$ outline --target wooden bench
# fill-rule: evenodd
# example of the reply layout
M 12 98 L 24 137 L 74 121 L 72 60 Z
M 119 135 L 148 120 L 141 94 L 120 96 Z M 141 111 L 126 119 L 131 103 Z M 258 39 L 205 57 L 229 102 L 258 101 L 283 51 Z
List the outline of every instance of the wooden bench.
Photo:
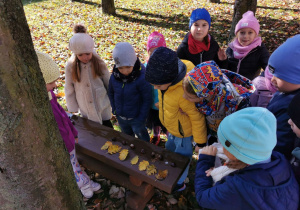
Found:
M 126 198 L 128 209 L 143 209 L 153 195 L 155 187 L 170 194 L 171 192 L 189 162 L 189 158 L 167 150 L 149 143 L 117 131 L 89 120 L 75 116 L 71 117 L 78 132 L 79 142 L 76 146 L 76 151 L 79 161 L 83 166 L 92 170 L 130 190 L 130 192 L 126 193 Z M 147 175 L 145 171 L 140 171 L 138 168 L 139 163 L 135 165 L 130 164 L 131 159 L 138 154 L 139 157 L 139 162 L 146 159 L 150 164 L 154 164 L 157 170 L 168 170 L 168 176 L 163 180 L 157 180 L 155 175 Z M 110 155 L 107 150 L 101 150 L 101 147 L 108 141 L 109 141 L 122 147 L 122 149 L 128 149 L 129 151 L 127 158 L 123 161 L 119 160 L 119 153 Z M 129 147 L 133 144 L 134 148 Z

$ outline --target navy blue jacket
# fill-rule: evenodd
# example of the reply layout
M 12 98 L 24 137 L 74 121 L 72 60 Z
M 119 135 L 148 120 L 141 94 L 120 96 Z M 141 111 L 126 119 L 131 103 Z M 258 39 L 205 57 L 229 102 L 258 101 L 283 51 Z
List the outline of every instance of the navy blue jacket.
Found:
M 298 93 L 300 93 L 300 89 L 289 93 L 284 93 L 277 91 L 269 103 L 267 107 L 268 110 L 272 112 L 275 116 L 277 121 L 277 144 L 273 150 L 278 151 L 285 155 L 288 160 L 292 157 L 291 153 L 294 148 L 295 148 L 295 144 L 297 137 L 295 133 L 292 130 L 288 122 L 290 118 L 287 111 L 289 105 L 294 96 Z
M 195 192 L 198 203 L 203 208 L 228 210 L 232 210 L 236 209 L 241 210 L 260 209 L 265 210 L 269 209 L 276 210 L 276 209 L 281 210 L 285 209 L 292 210 L 297 210 L 299 203 L 299 187 L 289 163 L 282 154 L 276 152 L 272 152 L 271 162 L 267 163 L 252 165 L 240 170 L 233 172 L 219 181 L 213 186 L 213 181 L 210 175 L 208 178 L 204 172 L 214 166 L 215 156 L 205 155 L 200 155 L 199 158 L 196 169 L 195 182 Z
M 113 114 L 124 117 L 129 118 L 134 118 L 138 120 L 143 123 L 145 123 L 147 117 L 151 106 L 152 100 L 152 91 L 151 86 L 145 79 L 145 69 L 144 65 L 141 65 L 141 72 L 139 76 L 134 80 L 130 82 L 123 82 L 115 78 L 113 74 L 111 75 L 109 83 L 109 88 L 108 95 L 111 103 L 112 109 Z

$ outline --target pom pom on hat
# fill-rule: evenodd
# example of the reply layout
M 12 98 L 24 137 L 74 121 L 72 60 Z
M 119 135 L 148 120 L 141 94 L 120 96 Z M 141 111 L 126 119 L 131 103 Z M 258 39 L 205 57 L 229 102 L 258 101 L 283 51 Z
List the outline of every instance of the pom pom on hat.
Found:
M 300 53 L 300 34 L 298 34 L 291 38 L 290 38 L 276 49 L 271 55 L 268 62 L 269 68 L 270 73 L 271 73 L 275 76 L 287 82 L 294 84 L 300 84 L 300 67 L 299 63 Z
M 268 109 L 260 107 L 249 107 L 238 111 L 224 118 L 220 124 L 217 132 L 219 140 L 226 150 L 236 157 L 239 160 L 247 164 L 253 165 L 254 164 L 266 160 L 271 156 L 273 148 L 274 148 L 277 142 L 276 131 L 276 118 Z
M 92 53 L 94 50 L 94 43 L 93 38 L 89 35 L 85 33 L 77 33 L 73 35 L 73 36 L 70 40 L 69 44 L 69 48 L 73 53 L 77 55 L 79 54 L 88 53 Z
M 120 42 L 116 44 L 114 49 L 113 50 L 113 57 L 116 67 L 130 66 L 134 66 L 135 62 L 136 62 L 137 58 L 135 51 L 133 47 L 130 43 L 126 42 Z
M 163 35 L 160 33 L 156 31 L 155 31 L 149 35 L 147 43 L 147 51 L 148 53 L 150 49 L 156 47 L 166 47 L 166 43 Z
M 51 83 L 56 80 L 60 77 L 60 72 L 58 67 L 57 64 L 53 61 L 49 55 L 38 51 L 36 51 L 40 68 L 44 79 L 46 84 Z
M 202 19 L 208 22 L 210 28 L 211 24 L 211 17 L 208 11 L 204 8 L 199 8 L 194 10 L 193 10 L 191 15 L 190 18 L 189 24 L 189 28 L 191 28 L 192 24 L 197 21 Z
M 296 126 L 300 129 L 300 93 L 296 94 L 298 95 L 295 95 L 289 105 L 288 110 L 288 114 Z
M 249 28 L 253 29 L 256 33 L 257 36 L 259 34 L 260 26 L 259 22 L 258 21 L 255 17 L 253 12 L 251 11 L 246 11 L 248 12 L 244 13 L 242 18 L 237 24 L 235 28 L 235 33 L 236 35 L 238 31 L 243 28 Z

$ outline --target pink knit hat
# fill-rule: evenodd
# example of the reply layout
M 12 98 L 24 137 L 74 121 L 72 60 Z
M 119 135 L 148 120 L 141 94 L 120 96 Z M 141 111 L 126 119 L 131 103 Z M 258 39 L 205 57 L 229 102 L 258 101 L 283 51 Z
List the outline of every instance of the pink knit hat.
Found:
M 251 11 L 246 11 L 248 12 L 244 13 L 242 18 L 237 24 L 235 28 L 235 33 L 236 35 L 238 31 L 243 28 L 249 28 L 253 29 L 256 33 L 258 36 L 260 27 L 258 20 L 255 17 L 253 12 Z
M 160 33 L 156 31 L 155 31 L 149 35 L 147 43 L 147 51 L 148 53 L 150 49 L 156 47 L 166 47 L 166 43 L 163 35 Z

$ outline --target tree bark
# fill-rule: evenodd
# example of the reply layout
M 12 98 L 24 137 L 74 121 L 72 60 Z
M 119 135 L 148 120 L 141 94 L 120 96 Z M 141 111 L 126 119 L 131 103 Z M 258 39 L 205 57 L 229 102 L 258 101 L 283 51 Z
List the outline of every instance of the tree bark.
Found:
M 207 2 L 214 3 L 220 3 L 220 0 L 207 0 Z
M 234 30 L 235 32 L 235 27 L 238 22 L 242 17 L 242 15 L 246 12 L 250 10 L 254 12 L 254 14 L 255 14 L 257 6 L 257 0 L 235 0 L 234 11 L 231 28 L 230 31 L 228 41 L 228 43 L 232 41 L 232 40 L 235 36 Z
M 38 65 L 37 57 L 34 49 L 22 4 L 20 0 L 0 0 L 0 187 L 0 209 L 85 209 L 80 193 L 76 184 L 69 158 L 69 154 L 66 151 L 51 109 L 44 81 Z
M 114 4 L 114 0 L 102 0 L 102 12 L 106 14 L 115 15 L 116 13 Z

